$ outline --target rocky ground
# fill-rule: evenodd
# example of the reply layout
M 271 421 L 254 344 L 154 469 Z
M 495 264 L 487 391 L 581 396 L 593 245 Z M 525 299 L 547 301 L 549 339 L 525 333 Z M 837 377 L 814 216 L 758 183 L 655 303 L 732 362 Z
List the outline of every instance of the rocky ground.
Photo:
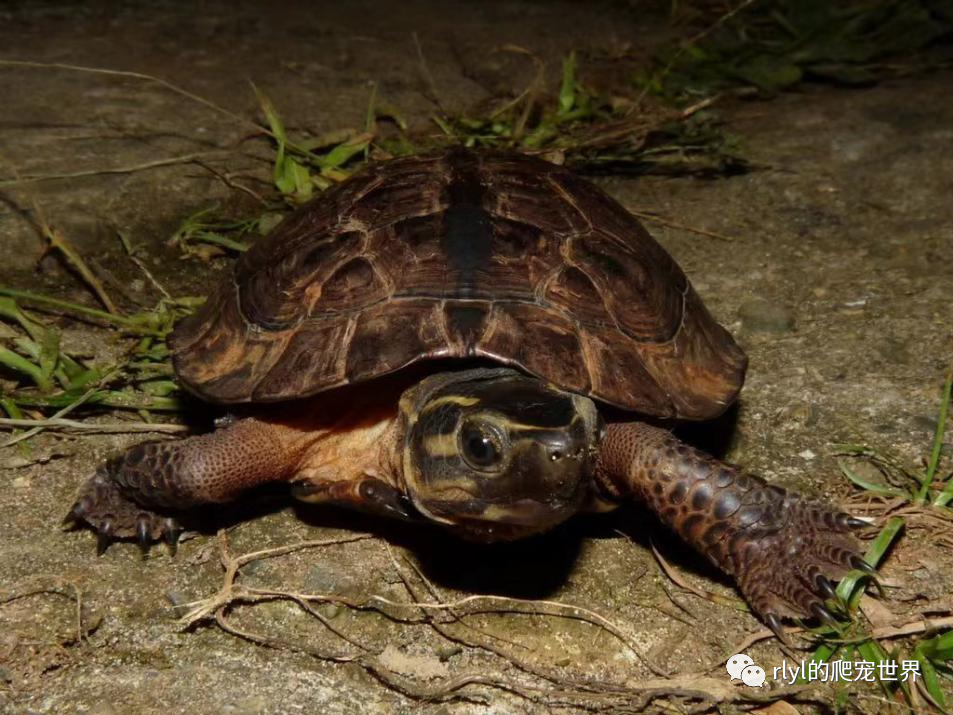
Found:
M 183 631 L 176 620 L 198 600 L 215 595 L 224 579 L 214 529 L 184 542 L 175 558 L 156 548 L 144 560 L 132 544 L 117 545 L 97 559 L 92 535 L 58 528 L 79 483 L 107 456 L 138 437 L 44 435 L 31 440 L 29 451 L 0 451 L 4 491 L 0 512 L 0 711 L 41 713 L 544 712 L 550 703 L 571 713 L 580 704 L 569 695 L 534 695 L 527 687 L 573 690 L 581 680 L 636 688 L 661 674 L 694 674 L 672 688 L 704 687 L 731 697 L 721 662 L 762 625 L 732 604 L 738 593 L 647 516 L 634 510 L 584 518 L 532 542 L 489 548 L 461 545 L 427 529 L 411 529 L 349 514 L 293 506 L 279 494 L 223 518 L 232 555 L 313 539 L 368 538 L 304 550 L 246 565 L 239 584 L 368 600 L 448 602 L 474 594 L 540 599 L 583 607 L 609 620 L 539 605 L 530 614 L 498 613 L 442 619 L 443 638 L 433 628 L 329 603 L 310 615 L 285 599 L 232 610 L 231 626 L 282 641 L 271 649 L 206 624 Z M 605 178 L 599 182 L 624 205 L 725 236 L 721 239 L 652 223 L 651 230 L 680 262 L 715 315 L 734 332 L 750 355 L 749 377 L 739 407 L 717 423 L 690 429 L 690 439 L 777 482 L 864 510 L 865 498 L 839 473 L 835 452 L 839 442 L 867 443 L 918 467 L 933 435 L 944 372 L 953 354 L 953 201 L 953 74 L 946 70 L 855 91 L 816 87 L 722 110 L 759 170 L 729 179 Z M 413 0 L 400 4 L 351 3 L 332 8 L 281 3 L 136 4 L 13 3 L 0 8 L 0 42 L 4 58 L 100 67 L 159 76 L 248 119 L 257 114 L 249 79 L 266 92 L 291 124 L 318 132 L 362 124 L 372 80 L 381 94 L 418 123 L 431 111 L 412 32 L 416 34 L 442 104 L 461 108 L 480 98 L 501 74 L 488 49 L 508 42 L 526 46 L 554 67 L 570 48 L 606 51 L 638 45 L 653 29 L 624 3 L 453 3 Z M 2 66 L 0 70 L 0 284 L 89 301 L 85 288 L 43 246 L 29 220 L 37 206 L 103 274 L 117 277 L 106 289 L 149 306 L 158 296 L 114 238 L 118 228 L 138 246 L 150 271 L 175 295 L 200 293 L 225 264 L 183 259 L 166 241 L 183 217 L 203 207 L 241 203 L 225 182 L 193 163 L 101 174 L 195 152 L 219 170 L 268 177 L 268 165 L 240 144 L 249 127 L 154 82 L 51 68 Z M 906 534 L 883 567 L 886 599 L 867 608 L 877 623 L 897 625 L 953 609 L 953 549 L 945 525 L 912 517 Z M 374 667 L 411 689 L 475 674 L 514 683 L 510 691 L 470 684 L 464 701 L 420 702 L 371 674 Z M 101 355 L 119 350 L 110 334 L 73 323 L 64 333 L 71 349 Z M 807 652 L 785 653 L 769 638 L 745 651 L 768 670 Z M 677 585 L 660 569 L 652 544 L 685 585 L 715 591 L 722 601 L 705 600 Z M 871 713 L 884 705 L 870 689 L 854 702 Z M 363 645 L 381 656 L 361 664 L 350 662 Z M 390 615 L 419 621 L 417 609 L 393 606 Z M 559 681 L 524 675 L 511 660 Z M 77 593 L 81 594 L 81 637 L 77 636 Z

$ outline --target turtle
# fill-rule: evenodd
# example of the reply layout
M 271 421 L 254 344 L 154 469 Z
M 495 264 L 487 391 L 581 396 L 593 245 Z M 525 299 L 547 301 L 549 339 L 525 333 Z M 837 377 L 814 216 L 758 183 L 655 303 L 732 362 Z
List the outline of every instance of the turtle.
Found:
M 438 152 L 375 162 L 297 209 L 240 257 L 200 309 L 177 324 L 170 339 L 176 376 L 189 392 L 228 411 L 213 431 L 180 439 L 139 443 L 105 462 L 82 486 L 66 520 L 96 530 L 100 554 L 115 539 L 174 543 L 202 505 L 222 504 L 265 482 L 288 482 L 292 496 L 307 502 L 331 503 L 409 521 L 435 522 L 466 539 L 483 542 L 511 540 L 545 532 L 580 511 L 605 511 L 631 500 L 644 504 L 681 538 L 731 577 L 755 613 L 780 636 L 782 617 L 832 618 L 833 583 L 851 569 L 875 572 L 861 557 L 855 531 L 867 522 L 728 464 L 676 438 L 669 427 L 678 420 L 711 421 L 735 402 L 746 374 L 747 356 L 707 309 L 681 268 L 630 213 L 598 187 L 565 167 L 526 154 L 453 146 Z

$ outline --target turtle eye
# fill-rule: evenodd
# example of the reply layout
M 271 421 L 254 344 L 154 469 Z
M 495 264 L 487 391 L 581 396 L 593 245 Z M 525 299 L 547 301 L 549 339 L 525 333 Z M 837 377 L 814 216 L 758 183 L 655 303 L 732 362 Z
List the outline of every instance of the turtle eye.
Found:
M 471 421 L 466 421 L 460 432 L 461 452 L 466 462 L 472 467 L 482 470 L 491 470 L 502 461 L 502 451 L 500 437 L 488 425 Z

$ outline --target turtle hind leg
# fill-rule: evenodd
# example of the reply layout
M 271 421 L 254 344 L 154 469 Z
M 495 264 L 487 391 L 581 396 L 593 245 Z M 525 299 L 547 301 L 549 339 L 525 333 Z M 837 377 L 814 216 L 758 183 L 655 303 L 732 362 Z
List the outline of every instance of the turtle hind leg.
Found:
M 778 633 L 781 616 L 832 617 L 823 604 L 833 593 L 832 583 L 852 568 L 872 571 L 861 559 L 859 545 L 851 531 L 862 524 L 848 515 L 768 483 L 682 443 L 666 431 L 640 423 L 608 425 L 597 466 L 597 483 L 613 498 L 633 497 L 644 501 L 674 531 L 732 577 L 755 612 Z
M 164 539 L 174 544 L 181 530 L 178 520 L 186 511 L 203 504 L 231 502 L 241 491 L 265 482 L 288 479 L 295 469 L 302 442 L 288 428 L 250 418 L 235 421 L 212 433 L 174 441 L 150 442 L 135 445 L 100 467 L 81 487 L 66 520 L 76 524 L 86 523 L 97 532 L 100 554 L 114 538 L 136 538 L 144 548 L 154 541 Z

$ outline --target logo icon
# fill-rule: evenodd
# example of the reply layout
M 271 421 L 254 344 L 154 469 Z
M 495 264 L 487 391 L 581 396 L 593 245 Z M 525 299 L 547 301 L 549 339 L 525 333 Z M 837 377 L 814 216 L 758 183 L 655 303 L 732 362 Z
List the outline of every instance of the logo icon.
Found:
M 740 679 L 746 685 L 753 687 L 763 687 L 765 680 L 765 672 L 763 668 L 755 664 L 749 656 L 743 653 L 732 655 L 726 662 L 726 669 L 729 674 L 732 681 Z
M 756 665 L 749 665 L 743 669 L 741 676 L 742 680 L 746 685 L 756 687 L 762 687 L 765 681 L 765 673 L 764 669 Z
M 727 671 L 731 677 L 730 680 L 742 679 L 742 674 L 746 667 L 753 665 L 753 660 L 747 655 L 742 653 L 734 655 L 727 660 L 726 667 Z

